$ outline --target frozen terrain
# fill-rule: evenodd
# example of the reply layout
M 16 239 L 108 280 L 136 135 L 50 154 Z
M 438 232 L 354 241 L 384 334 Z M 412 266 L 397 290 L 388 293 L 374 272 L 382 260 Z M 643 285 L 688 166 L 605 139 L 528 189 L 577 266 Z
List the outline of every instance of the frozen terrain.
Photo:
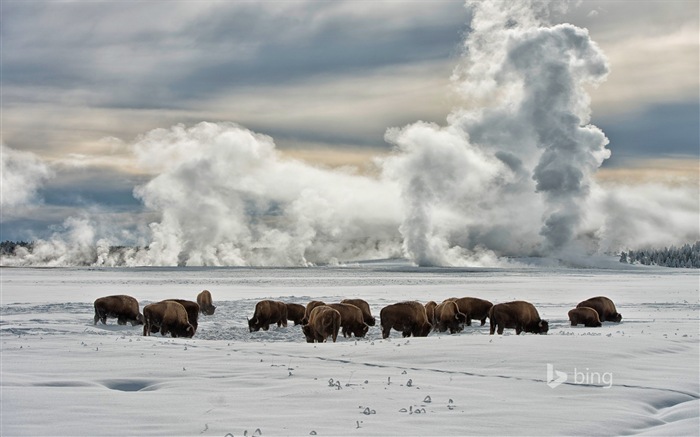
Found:
M 657 268 L 581 269 L 547 268 L 499 269 L 416 269 L 398 261 L 352 266 L 278 269 L 222 268 L 1 269 L 1 376 L 0 435 L 79 435 L 238 436 L 249 435 L 615 435 L 626 434 L 697 435 L 699 431 L 699 271 Z M 459 334 L 432 334 L 426 338 L 402 338 L 398 332 L 382 341 L 379 326 L 372 327 L 366 339 L 338 339 L 338 343 L 306 344 L 298 325 L 249 334 L 246 321 L 258 299 L 269 298 L 305 304 L 313 298 L 331 302 L 348 297 L 365 298 L 377 317 L 382 306 L 403 300 L 438 301 L 454 296 L 475 296 L 498 302 L 520 299 L 532 302 L 550 325 L 549 335 L 488 335 L 488 326 L 475 325 Z M 113 318 L 105 325 L 93 325 L 93 300 L 109 294 L 130 294 L 142 305 L 168 298 L 193 298 L 203 289 L 211 290 L 217 310 L 214 316 L 201 316 L 198 332 L 192 340 L 142 335 L 142 327 L 118 326 Z M 622 324 L 607 323 L 601 328 L 570 327 L 566 313 L 580 301 L 599 294 L 612 298 L 623 316 Z

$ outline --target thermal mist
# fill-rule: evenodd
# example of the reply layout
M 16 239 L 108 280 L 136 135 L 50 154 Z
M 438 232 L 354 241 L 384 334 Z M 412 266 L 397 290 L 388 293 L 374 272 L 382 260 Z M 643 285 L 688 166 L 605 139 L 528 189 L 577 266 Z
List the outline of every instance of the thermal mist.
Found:
M 200 123 L 190 127 L 180 125 L 146 133 L 130 145 L 136 167 L 155 176 L 133 190 L 154 219 L 136 239 L 139 247 L 113 251 L 108 247 L 121 244 L 118 232 L 96 231 L 91 219 L 73 219 L 49 241 L 38 241 L 32 253 L 25 251 L 2 262 L 9 264 L 71 265 L 76 264 L 118 265 L 303 266 L 402 256 L 421 266 L 478 266 L 503 264 L 507 258 L 537 256 L 568 258 L 631 247 L 638 243 L 668 245 L 700 238 L 697 222 L 698 197 L 681 186 L 660 196 L 656 187 L 605 189 L 595 184 L 593 175 L 611 153 L 604 132 L 590 124 L 590 100 L 586 88 L 603 82 L 609 71 L 608 61 L 586 31 L 569 24 L 549 25 L 549 3 L 470 2 L 471 29 L 464 43 L 464 55 L 453 76 L 455 92 L 469 104 L 450 113 L 444 126 L 420 121 L 406 126 L 388 128 L 384 139 L 395 147 L 390 155 L 375 160 L 377 176 L 369 176 L 341 170 L 333 170 L 282 157 L 271 138 L 233 123 Z M 664 227 L 657 214 L 660 204 L 674 226 Z M 36 170 L 30 178 L 39 182 L 46 172 Z

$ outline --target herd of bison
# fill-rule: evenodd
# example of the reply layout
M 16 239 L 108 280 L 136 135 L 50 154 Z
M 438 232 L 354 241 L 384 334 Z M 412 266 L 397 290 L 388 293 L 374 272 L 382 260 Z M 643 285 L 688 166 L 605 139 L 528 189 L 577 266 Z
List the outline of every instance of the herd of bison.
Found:
M 431 301 L 425 304 L 415 301 L 400 302 L 386 306 L 380 310 L 380 324 L 383 338 L 388 338 L 392 329 L 402 332 L 403 336 L 425 337 L 432 331 L 456 333 L 471 325 L 471 320 L 480 320 L 482 327 L 488 318 L 490 322 L 490 334 L 503 334 L 504 329 L 514 329 L 518 335 L 522 332 L 544 334 L 548 333 L 548 322 L 541 319 L 535 307 L 529 302 L 521 301 L 493 304 L 487 300 L 471 297 L 445 299 L 441 304 Z M 288 320 L 300 325 L 308 343 L 323 342 L 330 338 L 335 342 L 340 331 L 345 336 L 363 337 L 376 322 L 370 311 L 368 303 L 362 299 L 345 299 L 338 303 L 327 304 L 321 301 L 312 301 L 305 305 L 269 300 L 257 301 L 252 318 L 248 319 L 249 332 L 269 329 L 269 325 L 286 326 Z M 158 332 L 165 337 L 169 332 L 172 337 L 193 337 L 197 329 L 199 314 L 212 315 L 216 308 L 212 303 L 211 293 L 204 289 L 194 301 L 178 299 L 167 300 L 146 305 L 140 314 L 138 301 L 131 296 L 119 295 L 98 298 L 94 303 L 95 312 L 94 325 L 100 320 L 105 325 L 107 318 L 117 318 L 119 324 L 143 325 L 143 336 Z M 622 318 L 609 298 L 598 296 L 581 302 L 567 314 L 573 327 L 581 323 L 587 327 L 600 327 L 603 321 L 620 322 Z

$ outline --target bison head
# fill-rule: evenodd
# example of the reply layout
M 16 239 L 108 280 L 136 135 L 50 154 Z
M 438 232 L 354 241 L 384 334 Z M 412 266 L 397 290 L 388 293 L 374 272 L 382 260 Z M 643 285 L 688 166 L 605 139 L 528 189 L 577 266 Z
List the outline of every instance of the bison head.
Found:
M 611 317 L 613 317 L 613 321 L 617 323 L 620 323 L 622 319 L 622 315 L 620 313 L 616 313 Z
M 548 322 L 544 320 L 540 320 L 540 321 L 538 324 L 538 333 L 541 334 L 546 334 L 548 331 Z
M 302 327 L 302 331 L 304 334 L 306 338 L 307 343 L 312 343 L 314 342 L 314 338 L 312 328 L 311 326 L 307 324 Z
M 203 313 L 206 315 L 213 315 L 215 311 L 216 307 L 217 306 L 211 305 L 208 307 L 203 309 Z
M 248 321 L 249 331 L 252 332 L 250 333 L 259 331 L 261 327 L 260 322 L 258 317 L 254 317 L 253 319 L 247 319 Z
M 138 314 L 135 321 L 132 321 L 132 326 L 141 325 L 145 324 L 144 323 L 144 318 L 143 314 L 139 313 Z

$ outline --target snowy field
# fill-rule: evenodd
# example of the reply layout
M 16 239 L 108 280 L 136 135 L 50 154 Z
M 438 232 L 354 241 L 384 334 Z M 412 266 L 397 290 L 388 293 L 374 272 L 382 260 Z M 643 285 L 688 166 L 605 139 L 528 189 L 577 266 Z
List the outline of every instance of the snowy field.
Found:
M 30 269 L 2 268 L 0 335 L 2 357 L 0 435 L 7 436 L 147 435 L 172 436 L 334 435 L 339 436 L 392 435 L 697 435 L 699 431 L 699 271 L 622 266 L 612 269 L 525 268 L 521 269 L 418 269 L 397 261 L 353 266 L 279 269 L 211 268 Z M 382 341 L 379 326 L 372 327 L 366 339 L 338 339 L 337 343 L 307 344 L 298 325 L 249 334 L 246 321 L 258 300 L 268 298 L 305 304 L 313 298 L 331 302 L 356 296 L 368 301 L 375 317 L 383 306 L 403 300 L 439 301 L 452 296 L 476 296 L 496 303 L 519 299 L 531 301 L 550 325 L 549 335 L 488 335 L 488 323 L 454 335 L 433 333 L 427 338 L 402 338 L 398 332 Z M 217 310 L 213 316 L 202 316 L 195 338 L 142 337 L 142 326 L 93 325 L 93 300 L 111 294 L 132 294 L 142 305 L 168 298 L 193 299 L 203 288 L 211 291 Z M 569 327 L 567 312 L 581 300 L 603 294 L 613 299 L 624 321 L 597 328 Z

